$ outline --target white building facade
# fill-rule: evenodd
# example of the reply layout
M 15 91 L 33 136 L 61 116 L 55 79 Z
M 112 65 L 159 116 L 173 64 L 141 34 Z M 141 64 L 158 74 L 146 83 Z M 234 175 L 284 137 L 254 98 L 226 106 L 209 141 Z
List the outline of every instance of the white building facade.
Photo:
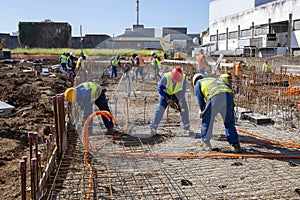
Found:
M 202 41 L 206 41 L 202 48 L 204 52 L 215 54 L 224 54 L 254 56 L 266 57 L 276 55 L 300 55 L 300 0 L 216 0 L 210 3 L 209 28 L 209 35 Z

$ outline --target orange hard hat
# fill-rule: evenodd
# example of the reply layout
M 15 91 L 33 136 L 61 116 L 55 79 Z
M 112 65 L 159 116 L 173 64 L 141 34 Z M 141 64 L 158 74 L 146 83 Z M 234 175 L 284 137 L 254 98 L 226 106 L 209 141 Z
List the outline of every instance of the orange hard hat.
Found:
M 181 82 L 182 80 L 183 73 L 181 68 L 179 67 L 177 67 L 173 69 L 171 74 L 172 76 L 172 78 L 173 82 L 178 83 L 176 82 Z

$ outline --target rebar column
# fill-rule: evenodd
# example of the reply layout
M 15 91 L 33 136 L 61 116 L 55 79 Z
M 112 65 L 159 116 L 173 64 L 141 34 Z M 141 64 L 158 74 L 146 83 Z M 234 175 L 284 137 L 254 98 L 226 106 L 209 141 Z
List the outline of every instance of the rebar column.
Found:
M 38 167 L 39 165 L 38 156 L 39 158 L 38 153 L 38 134 L 39 133 L 35 132 L 33 134 L 33 142 L 35 146 L 35 157 L 37 158 L 36 161 L 36 176 L 35 174 L 36 178 L 35 176 L 36 180 L 36 194 L 38 197 L 39 193 L 38 195 L 39 187 L 39 171 Z
M 26 200 L 26 164 L 25 160 L 21 159 L 23 160 L 20 160 L 20 166 L 21 182 L 21 194 L 22 200 Z
M 31 181 L 31 199 L 34 199 L 34 185 L 33 181 L 34 181 L 32 169 L 33 167 L 32 168 L 32 163 L 31 161 L 33 156 L 32 155 L 33 153 L 32 152 L 33 136 L 33 132 L 28 132 L 28 140 L 30 151 L 30 165 Z

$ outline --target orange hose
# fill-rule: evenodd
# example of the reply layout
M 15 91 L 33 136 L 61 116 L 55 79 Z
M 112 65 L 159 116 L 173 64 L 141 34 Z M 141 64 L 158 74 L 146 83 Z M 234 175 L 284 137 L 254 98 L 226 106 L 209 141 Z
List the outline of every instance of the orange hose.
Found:
M 300 159 L 300 155 L 269 155 L 249 154 L 234 154 L 220 153 L 214 154 L 216 153 L 210 154 L 147 154 L 143 153 L 123 152 L 99 152 L 96 154 L 103 155 L 114 155 L 125 156 L 144 157 L 150 157 L 169 158 L 175 158 L 194 159 L 198 158 L 215 157 L 220 157 L 239 158 L 260 158 L 279 159 L 281 158 L 286 159 Z
M 91 143 L 90 142 L 88 132 L 88 125 L 92 118 L 98 115 L 101 115 L 105 117 L 109 120 L 113 119 L 112 120 L 115 125 L 116 123 L 115 119 L 113 115 L 107 111 L 98 111 L 93 113 L 86 119 L 86 120 L 84 124 L 82 140 L 83 144 L 85 147 L 86 151 L 84 156 L 84 160 L 87 165 L 89 168 L 89 179 L 88 190 L 87 199 L 90 199 L 93 180 L 92 178 L 93 176 L 93 170 L 92 166 L 87 160 L 87 156 L 89 152 L 93 152 L 93 147 Z
M 93 183 L 92 177 L 93 173 L 93 169 L 91 165 L 87 160 L 87 158 L 88 152 L 86 151 L 84 155 L 84 160 L 85 162 L 88 166 L 90 171 L 89 175 L 88 190 L 87 199 L 90 199 L 91 195 L 92 181 Z
M 295 148 L 299 149 L 300 148 L 300 144 L 298 143 L 293 142 L 289 142 L 277 139 L 275 139 L 264 136 L 250 132 L 249 131 L 237 128 L 236 128 L 238 131 L 243 132 L 256 137 L 268 140 L 274 142 L 278 143 L 278 145 L 289 148 Z

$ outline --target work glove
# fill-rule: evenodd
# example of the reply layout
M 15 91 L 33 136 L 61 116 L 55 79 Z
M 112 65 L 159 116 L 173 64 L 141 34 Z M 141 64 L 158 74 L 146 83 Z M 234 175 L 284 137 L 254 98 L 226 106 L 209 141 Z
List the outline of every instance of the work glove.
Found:
M 201 120 L 202 116 L 202 112 L 199 108 L 198 115 Z
M 175 109 L 175 103 L 174 105 L 175 101 L 174 100 L 167 98 L 166 100 L 168 104 L 170 107 Z
M 108 89 L 103 88 L 105 89 L 102 89 L 101 94 L 105 94 L 107 90 Z

